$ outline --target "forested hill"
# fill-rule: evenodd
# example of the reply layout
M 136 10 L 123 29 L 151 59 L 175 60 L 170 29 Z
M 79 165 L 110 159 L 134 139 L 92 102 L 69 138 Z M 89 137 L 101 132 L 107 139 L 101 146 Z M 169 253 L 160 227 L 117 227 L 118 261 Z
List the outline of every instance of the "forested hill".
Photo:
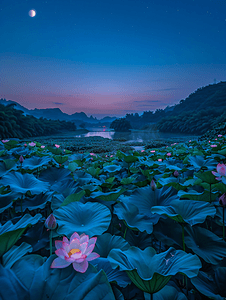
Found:
M 197 111 L 204 110 L 209 108 L 220 109 L 225 109 L 226 107 L 226 82 L 221 82 L 217 84 L 213 84 L 200 88 L 199 88 L 193 93 L 188 96 L 185 100 L 181 100 L 179 105 L 175 105 L 173 112 L 172 110 L 171 114 L 179 113 L 187 111 Z
M 74 123 L 70 122 L 55 120 L 48 120 L 44 118 L 37 119 L 33 116 L 29 115 L 25 116 L 23 111 L 14 108 L 14 102 L 6 106 L 0 103 L 0 139 L 17 138 L 24 138 L 49 135 L 60 132 L 65 130 L 72 131 L 76 130 L 76 127 Z
M 193 93 L 188 96 L 185 100 L 181 100 L 179 104 L 175 106 L 173 110 L 166 113 L 163 116 L 157 123 L 157 128 L 162 132 L 183 133 L 196 134 L 201 135 L 205 133 L 209 130 L 212 130 L 222 124 L 226 122 L 226 82 L 220 82 L 220 83 L 211 85 L 201 88 L 200 88 Z

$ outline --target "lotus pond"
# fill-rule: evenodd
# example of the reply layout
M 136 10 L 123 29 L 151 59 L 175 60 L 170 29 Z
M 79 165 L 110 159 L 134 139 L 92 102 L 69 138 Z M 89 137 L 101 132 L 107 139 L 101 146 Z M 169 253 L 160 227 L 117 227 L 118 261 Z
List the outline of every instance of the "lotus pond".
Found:
M 100 154 L 93 152 L 73 153 L 59 144 L 48 146 L 36 141 L 1 140 L 0 147 L 0 284 L 0 299 L 63 300 L 109 300 L 152 299 L 157 300 L 212 299 L 221 300 L 226 299 L 226 244 L 225 239 L 226 211 L 226 137 L 219 135 L 212 141 L 174 143 L 167 147 L 147 149 L 140 151 L 126 151 L 118 150 L 113 154 Z

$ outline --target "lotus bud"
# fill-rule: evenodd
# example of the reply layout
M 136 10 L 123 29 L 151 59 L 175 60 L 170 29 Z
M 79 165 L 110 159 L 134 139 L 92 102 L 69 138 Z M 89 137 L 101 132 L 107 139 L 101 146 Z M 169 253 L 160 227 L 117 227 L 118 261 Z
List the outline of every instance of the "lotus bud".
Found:
M 171 156 L 171 153 L 167 153 L 167 156 Z
M 47 231 L 50 229 L 52 230 L 56 228 L 57 226 L 56 218 L 55 218 L 53 214 L 50 214 L 48 218 L 46 219 L 45 223 L 45 227 L 48 228 Z
M 22 164 L 24 160 L 23 156 L 21 155 L 19 158 L 20 163 Z
M 220 205 L 225 206 L 226 204 L 226 193 L 224 193 L 219 199 L 219 201 Z
M 173 174 L 174 177 L 178 177 L 179 175 L 178 171 L 176 169 Z
M 151 188 L 154 192 L 155 191 L 157 187 L 156 186 L 155 182 L 152 178 L 151 184 Z

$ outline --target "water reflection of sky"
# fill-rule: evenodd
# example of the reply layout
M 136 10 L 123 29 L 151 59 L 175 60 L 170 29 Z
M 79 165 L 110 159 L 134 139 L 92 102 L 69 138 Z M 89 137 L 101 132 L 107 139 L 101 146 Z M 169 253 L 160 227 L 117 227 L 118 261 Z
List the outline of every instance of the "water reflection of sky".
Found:
M 102 129 L 102 131 L 98 130 L 99 131 L 91 131 L 85 134 L 76 135 L 75 137 L 87 137 L 100 136 L 104 138 L 112 139 L 116 138 L 122 138 L 126 140 L 125 144 L 126 143 L 130 142 L 142 142 L 153 141 L 158 140 L 173 139 L 177 140 L 178 138 L 187 140 L 190 139 L 196 139 L 197 136 L 193 135 L 178 134 L 154 132 L 144 131 L 126 132 L 122 132 L 106 131 Z

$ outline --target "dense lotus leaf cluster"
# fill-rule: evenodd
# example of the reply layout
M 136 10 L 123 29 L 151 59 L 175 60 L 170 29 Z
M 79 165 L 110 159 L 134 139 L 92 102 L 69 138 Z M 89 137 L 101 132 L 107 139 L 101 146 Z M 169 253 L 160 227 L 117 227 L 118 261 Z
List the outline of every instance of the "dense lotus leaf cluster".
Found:
M 5 287 L 0 292 L 0 299 L 60 299 L 92 300 L 169 299 L 212 299 L 221 300 L 226 299 L 226 246 L 225 237 L 226 215 L 226 138 L 222 135 L 216 137 L 211 141 L 176 143 L 166 147 L 124 152 L 119 149 L 115 155 L 104 154 L 100 155 L 96 152 L 74 153 L 62 147 L 60 142 L 50 147 L 35 141 L 1 140 L 0 147 L 0 285 Z

